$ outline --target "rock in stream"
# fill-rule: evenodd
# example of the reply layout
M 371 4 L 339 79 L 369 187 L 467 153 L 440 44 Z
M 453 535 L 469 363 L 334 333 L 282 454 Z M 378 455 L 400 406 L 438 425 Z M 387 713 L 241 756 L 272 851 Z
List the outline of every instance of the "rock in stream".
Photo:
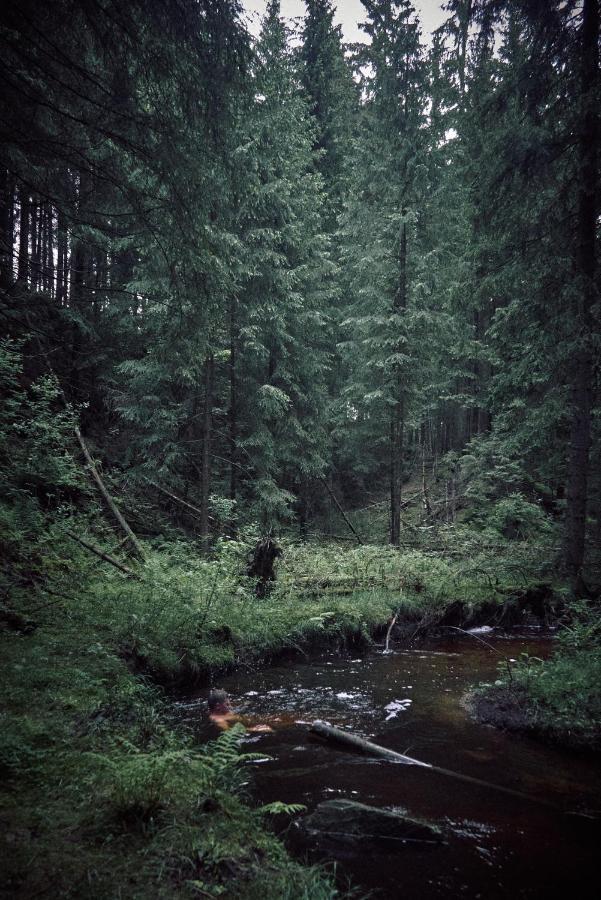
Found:
M 376 845 L 381 844 L 401 846 L 406 843 L 437 844 L 443 842 L 440 829 L 428 823 L 414 819 L 401 812 L 382 809 L 346 799 L 334 799 L 320 803 L 310 815 L 301 820 L 299 826 L 304 836 L 313 840 L 321 840 L 348 845 Z

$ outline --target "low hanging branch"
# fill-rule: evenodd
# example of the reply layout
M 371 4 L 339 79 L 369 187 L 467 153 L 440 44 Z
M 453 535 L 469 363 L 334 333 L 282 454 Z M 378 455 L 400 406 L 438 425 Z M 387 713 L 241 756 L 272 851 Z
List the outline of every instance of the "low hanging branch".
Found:
M 360 545 L 364 543 L 360 536 L 348 518 L 337 498 L 324 477 L 319 478 L 326 488 L 329 494 L 345 522 L 353 534 Z
M 142 561 L 145 559 L 144 552 L 138 540 L 116 505 L 109 493 L 98 471 L 78 426 L 75 426 L 74 430 L 83 453 L 89 470 L 109 509 L 125 534 L 129 544 L 137 557 Z
M 138 578 L 137 574 L 130 569 L 123 565 L 113 557 L 89 543 L 80 537 L 69 531 L 64 532 L 73 540 L 98 557 L 104 561 L 110 564 L 129 577 Z

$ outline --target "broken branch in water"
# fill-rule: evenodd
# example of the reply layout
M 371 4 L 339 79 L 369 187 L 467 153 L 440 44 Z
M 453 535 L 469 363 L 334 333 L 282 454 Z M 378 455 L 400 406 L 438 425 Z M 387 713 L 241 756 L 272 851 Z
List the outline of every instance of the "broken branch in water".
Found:
M 386 636 L 385 647 L 384 653 L 390 653 L 389 646 L 389 642 L 391 633 L 393 628 L 397 621 L 398 617 L 400 613 L 400 606 L 399 608 L 392 618 L 389 625 Z

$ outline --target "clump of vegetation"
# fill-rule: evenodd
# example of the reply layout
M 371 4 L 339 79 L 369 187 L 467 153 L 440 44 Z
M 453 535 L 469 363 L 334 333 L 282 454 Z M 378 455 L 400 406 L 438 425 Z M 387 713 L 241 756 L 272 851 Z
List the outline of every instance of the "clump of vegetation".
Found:
M 473 704 L 476 715 L 483 720 L 500 726 L 529 732 L 569 747 L 597 750 L 601 748 L 601 628 L 596 610 L 584 603 L 571 602 L 567 610 L 558 637 L 558 649 L 550 659 L 543 660 L 525 654 L 510 672 L 501 672 L 499 680 L 492 685 L 482 685 L 473 697 Z
M 127 884 L 130 897 L 208 896 L 277 896 L 285 877 L 291 882 L 285 897 L 334 897 L 333 883 L 325 873 L 292 863 L 279 842 L 265 828 L 264 813 L 245 804 L 249 777 L 244 765 L 252 756 L 240 747 L 244 729 L 239 725 L 206 746 L 195 745 L 186 731 L 173 729 L 162 693 L 133 676 L 109 640 L 106 628 L 91 622 L 79 611 L 73 616 L 56 614 L 32 635 L 3 634 L 0 760 L 3 778 L 0 813 L 7 826 L 2 835 L 3 887 L 16 897 L 27 897 L 52 885 L 53 896 L 74 896 L 85 882 L 88 897 L 113 897 Z

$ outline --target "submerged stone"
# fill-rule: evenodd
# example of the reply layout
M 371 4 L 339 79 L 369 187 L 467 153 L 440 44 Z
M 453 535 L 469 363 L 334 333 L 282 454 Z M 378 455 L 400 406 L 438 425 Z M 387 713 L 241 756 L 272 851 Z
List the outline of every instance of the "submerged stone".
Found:
M 299 823 L 301 830 L 309 837 L 347 844 L 401 844 L 418 842 L 429 844 L 441 843 L 442 839 L 440 829 L 428 823 L 414 819 L 401 812 L 382 809 L 346 799 L 334 799 L 320 803 L 313 812 Z

